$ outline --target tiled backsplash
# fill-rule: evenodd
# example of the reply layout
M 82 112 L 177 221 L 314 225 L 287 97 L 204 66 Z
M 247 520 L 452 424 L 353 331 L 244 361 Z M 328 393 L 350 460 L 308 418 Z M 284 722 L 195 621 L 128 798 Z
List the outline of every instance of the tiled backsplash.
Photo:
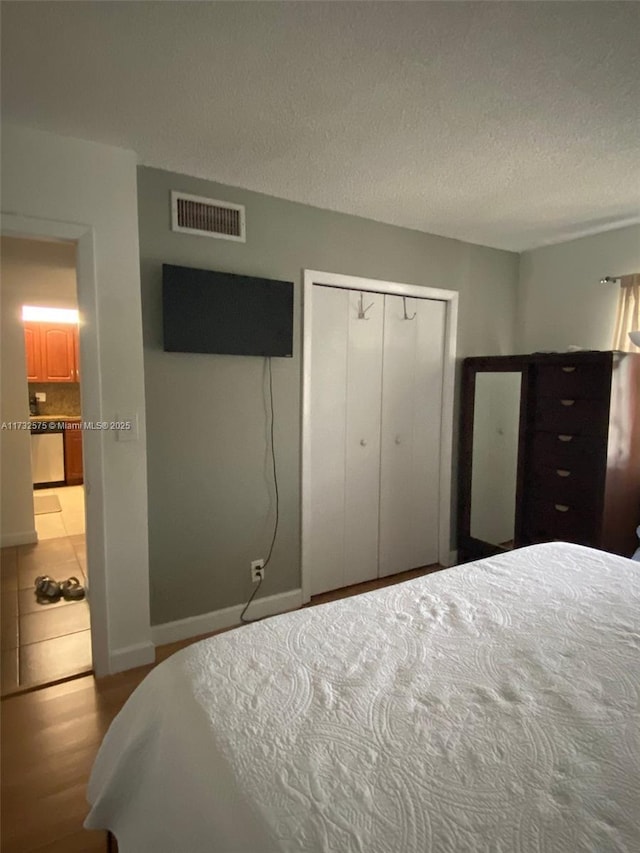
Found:
M 42 415 L 55 415 L 80 416 L 81 412 L 80 391 L 79 383 L 28 383 L 29 397 L 33 396 L 36 392 L 46 392 L 46 402 L 38 402 L 37 414 Z

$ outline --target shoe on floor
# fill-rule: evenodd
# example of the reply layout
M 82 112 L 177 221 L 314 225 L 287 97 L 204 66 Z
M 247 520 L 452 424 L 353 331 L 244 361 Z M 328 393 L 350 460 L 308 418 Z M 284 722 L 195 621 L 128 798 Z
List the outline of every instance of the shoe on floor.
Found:
M 38 576 L 35 580 L 35 591 L 38 599 L 47 602 L 54 602 L 59 600 L 62 594 L 61 584 L 49 576 Z
M 76 577 L 73 576 L 60 584 L 61 593 L 65 600 L 71 601 L 76 600 L 82 600 L 85 596 L 85 591 L 84 587 Z

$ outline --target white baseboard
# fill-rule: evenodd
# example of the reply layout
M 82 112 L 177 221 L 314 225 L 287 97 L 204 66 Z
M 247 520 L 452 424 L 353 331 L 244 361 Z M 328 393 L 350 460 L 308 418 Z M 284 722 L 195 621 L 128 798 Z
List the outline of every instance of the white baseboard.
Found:
M 0 547 L 11 547 L 29 544 L 34 544 L 38 542 L 38 538 L 36 530 L 32 530 L 11 534 L 3 534 L 0 538 Z
M 109 655 L 109 673 L 112 674 L 155 662 L 155 647 L 152 642 L 138 644 L 113 651 Z
M 197 636 L 226 628 L 233 627 L 240 624 L 240 615 L 244 608 L 244 603 L 230 607 L 171 622 L 153 626 L 151 630 L 152 641 L 157 645 L 161 645 Z M 246 616 L 251 619 L 274 615 L 287 611 L 298 609 L 302 603 L 302 592 L 300 588 L 286 592 L 262 598 L 256 598 L 252 603 Z

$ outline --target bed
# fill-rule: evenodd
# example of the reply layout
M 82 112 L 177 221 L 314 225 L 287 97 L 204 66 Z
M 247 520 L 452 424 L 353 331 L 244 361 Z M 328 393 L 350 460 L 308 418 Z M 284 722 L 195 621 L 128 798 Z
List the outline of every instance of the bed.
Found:
M 556 853 L 631 853 L 640 849 L 639 695 L 640 691 L 640 566 L 631 560 L 574 545 L 552 543 L 529 547 L 344 600 L 286 614 L 213 637 L 181 651 L 154 669 L 136 690 L 113 723 L 96 758 L 87 794 L 91 807 L 85 826 L 114 832 L 121 853 L 444 853 Z

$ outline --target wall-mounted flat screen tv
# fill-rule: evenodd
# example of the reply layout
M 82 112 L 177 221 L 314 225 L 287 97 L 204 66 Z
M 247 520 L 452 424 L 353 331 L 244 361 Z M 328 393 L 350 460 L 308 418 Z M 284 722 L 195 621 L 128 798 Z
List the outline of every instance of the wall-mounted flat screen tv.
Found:
M 172 352 L 292 357 L 293 349 L 293 282 L 288 282 L 163 264 L 163 317 L 164 351 Z

